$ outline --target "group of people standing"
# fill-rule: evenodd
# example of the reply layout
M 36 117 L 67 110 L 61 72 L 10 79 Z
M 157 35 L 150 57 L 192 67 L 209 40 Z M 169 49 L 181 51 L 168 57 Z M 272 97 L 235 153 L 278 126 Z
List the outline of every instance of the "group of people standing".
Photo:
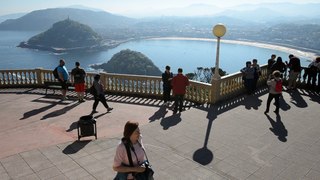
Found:
M 297 81 L 297 80 L 301 75 L 302 69 L 300 59 L 292 54 L 289 55 L 289 62 L 287 61 L 283 62 L 281 57 L 277 57 L 275 61 L 276 56 L 274 53 L 268 61 L 268 65 L 267 69 L 268 75 L 269 75 L 276 70 L 280 71 L 281 75 L 281 78 L 287 78 L 283 76 L 288 68 L 289 68 L 288 82 L 287 90 L 292 90 L 296 89 Z M 316 90 L 319 92 L 320 88 L 320 57 L 316 57 L 308 66 L 304 68 L 304 74 L 302 75 L 303 81 L 307 86 L 308 88 Z M 318 82 L 317 84 L 317 80 L 318 78 Z
M 62 98 L 60 99 L 64 100 L 68 99 L 66 95 L 68 88 L 68 83 L 70 79 L 73 83 L 75 88 L 75 92 L 77 93 L 78 101 L 80 103 L 85 102 L 84 96 L 86 89 L 85 81 L 86 75 L 86 73 L 84 69 L 80 67 L 80 63 L 79 62 L 75 62 L 75 68 L 72 69 L 71 73 L 71 77 L 69 80 L 69 74 L 67 69 L 65 65 L 65 61 L 62 59 L 60 59 L 59 64 L 57 68 L 58 76 L 58 80 L 61 84 L 62 89 L 61 90 L 62 94 Z M 100 81 L 100 75 L 98 74 L 94 76 L 93 86 L 95 90 L 94 101 L 91 114 L 97 113 L 96 109 L 98 105 L 99 102 L 101 102 L 107 110 L 108 112 L 114 109 L 108 106 L 105 96 L 104 88 L 101 82 Z
M 243 76 L 242 77 L 242 78 L 244 82 L 245 87 L 247 91 L 247 94 L 253 94 L 256 89 L 258 80 L 261 75 L 261 69 L 258 63 L 258 61 L 257 59 L 253 59 L 251 63 L 251 61 L 247 61 L 246 64 L 246 66 L 240 70 Z
M 181 112 L 183 111 L 183 105 L 184 97 L 186 93 L 186 87 L 189 86 L 189 79 L 183 74 L 183 70 L 182 68 L 178 68 L 178 73 L 175 77 L 171 71 L 170 73 L 170 66 L 166 66 L 165 71 L 162 75 L 163 87 L 163 97 L 164 105 L 169 106 L 171 98 L 171 90 L 172 90 L 174 97 L 174 108 L 173 113 Z

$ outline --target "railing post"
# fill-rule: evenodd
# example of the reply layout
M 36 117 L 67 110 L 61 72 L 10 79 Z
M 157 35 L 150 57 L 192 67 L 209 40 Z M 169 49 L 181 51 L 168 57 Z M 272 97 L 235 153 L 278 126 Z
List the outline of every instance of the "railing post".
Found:
M 219 101 L 220 96 L 220 92 L 221 78 L 212 78 L 211 83 L 211 102 L 209 103 L 215 103 Z
M 103 72 L 101 72 L 100 75 L 100 80 L 105 89 L 106 91 L 108 87 L 107 86 L 107 73 Z
M 43 85 L 43 77 L 42 70 L 44 69 L 40 68 L 36 68 L 35 70 L 37 75 L 36 79 L 37 77 L 37 85 Z

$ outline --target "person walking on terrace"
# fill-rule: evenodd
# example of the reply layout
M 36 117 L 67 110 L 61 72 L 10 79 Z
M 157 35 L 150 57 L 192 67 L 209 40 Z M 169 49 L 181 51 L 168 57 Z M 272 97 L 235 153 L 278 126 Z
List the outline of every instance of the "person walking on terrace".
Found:
M 65 66 L 65 61 L 62 59 L 60 59 L 59 63 L 59 67 L 58 65 L 57 70 L 59 77 L 58 79 L 61 84 L 62 89 L 61 90 L 62 94 L 62 98 L 60 99 L 64 100 L 67 99 L 66 95 L 68 87 L 67 84 L 67 82 L 69 78 L 69 74 L 67 68 Z
M 80 63 L 76 61 L 75 66 L 77 66 L 73 69 L 72 69 L 71 73 L 73 80 L 75 88 L 75 92 L 77 93 L 78 100 L 81 104 L 81 102 L 85 102 L 84 98 L 85 88 L 85 81 L 86 73 L 83 68 L 80 67 Z
M 171 93 L 171 89 L 172 89 L 171 85 L 171 81 L 173 77 L 172 71 L 171 73 L 170 70 L 170 66 L 166 66 L 165 68 L 165 72 L 163 73 L 162 73 L 163 89 L 163 97 L 164 105 L 168 106 L 170 103 L 171 97 L 170 99 Z
M 275 99 L 275 104 L 276 108 L 274 112 L 278 115 L 279 113 L 279 106 L 280 108 L 279 99 L 280 98 L 282 91 L 282 82 L 281 75 L 280 71 L 276 70 L 270 75 L 267 81 L 267 85 L 269 86 L 269 93 L 267 101 L 266 109 L 264 113 L 266 114 L 269 113 L 270 106 L 272 99 Z
M 92 112 L 91 114 L 98 113 L 96 110 L 97 107 L 99 102 L 101 102 L 107 110 L 107 112 L 108 112 L 114 109 L 108 106 L 105 96 L 104 88 L 100 81 L 100 74 L 99 76 L 98 74 L 94 76 L 94 80 L 93 85 L 96 92 L 94 96 L 94 101 L 93 105 Z
M 178 74 L 174 77 L 173 78 L 171 83 L 173 90 L 174 100 L 174 108 L 173 113 L 176 114 L 179 107 L 179 112 L 182 112 L 184 97 L 184 96 L 186 92 L 186 87 L 189 86 L 189 82 L 188 78 L 184 75 L 183 76 L 183 72 L 182 68 L 179 68 L 178 70 Z

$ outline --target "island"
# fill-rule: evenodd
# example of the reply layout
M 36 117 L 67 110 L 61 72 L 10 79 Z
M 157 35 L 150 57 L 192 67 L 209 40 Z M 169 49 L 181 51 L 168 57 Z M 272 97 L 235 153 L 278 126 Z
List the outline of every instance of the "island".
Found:
M 149 58 L 140 52 L 133 51 L 128 49 L 124 50 L 122 50 L 114 55 L 113 56 L 107 63 L 99 64 L 101 65 L 92 65 L 90 66 L 94 69 L 101 69 L 106 72 L 111 73 L 127 74 L 144 75 L 156 76 L 160 76 L 162 72 L 159 69 Z
M 104 42 L 101 36 L 94 31 L 88 26 L 72 20 L 68 18 L 65 20 L 54 23 L 52 27 L 46 31 L 32 37 L 26 42 L 21 42 L 17 47 L 35 49 L 54 52 L 55 53 L 60 53 L 74 51 L 95 51 L 107 49 L 115 47 L 120 43 L 116 41 L 110 41 L 107 43 Z

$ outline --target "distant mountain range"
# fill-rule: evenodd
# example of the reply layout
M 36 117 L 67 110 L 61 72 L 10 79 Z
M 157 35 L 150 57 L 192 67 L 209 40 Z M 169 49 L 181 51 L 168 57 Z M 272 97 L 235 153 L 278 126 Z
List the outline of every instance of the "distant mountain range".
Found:
M 93 28 L 108 28 L 112 29 L 121 28 L 127 28 L 135 22 L 135 19 L 130 18 L 122 16 L 112 14 L 107 12 L 86 10 L 82 9 L 64 8 L 55 8 L 51 9 L 37 10 L 16 19 L 9 19 L 5 21 L 0 24 L 0 30 L 9 30 L 32 31 L 41 31 L 49 29 L 55 22 L 61 21 L 69 17 L 69 18 L 84 24 L 88 25 Z
M 320 50 L 319 34 L 320 22 L 320 13 L 316 10 L 320 9 L 320 3 L 305 4 L 279 3 L 271 4 L 245 5 L 222 11 L 217 7 L 200 4 L 178 9 L 167 9 L 166 15 L 171 10 L 177 12 L 170 16 L 152 17 L 136 19 L 97 10 L 78 9 L 70 8 L 57 8 L 40 10 L 34 11 L 16 19 L 8 19 L 0 24 L 0 30 L 40 31 L 44 31 L 48 29 L 55 23 L 69 18 L 78 22 L 89 26 L 102 37 L 104 41 L 109 41 L 111 44 L 113 40 L 117 43 L 132 39 L 172 36 L 206 38 L 213 38 L 212 31 L 212 27 L 218 23 L 224 23 L 227 28 L 227 33 L 223 38 L 237 40 L 244 40 L 274 43 L 280 43 L 285 45 L 306 48 L 317 51 L 318 55 Z M 192 12 L 205 13 L 207 16 L 199 16 Z M 287 29 L 288 25 L 293 25 L 294 29 Z M 184 8 L 188 13 L 183 14 Z M 211 8 L 213 15 L 209 15 Z M 304 30 L 306 26 L 311 29 Z M 300 34 L 307 31 L 309 33 Z M 189 14 L 194 16 L 186 16 Z M 179 16 L 181 14 L 185 16 Z
M 97 9 L 90 8 L 79 5 L 71 6 L 67 8 L 57 8 L 38 10 L 29 13 L 23 16 L 18 14 L 4 16 L 0 16 L 0 21 L 6 18 L 8 19 L 0 24 L 0 30 L 5 30 L 38 31 L 47 30 L 54 23 L 69 18 L 84 24 L 88 25 L 94 29 L 129 29 L 138 23 L 151 22 L 154 20 L 158 22 L 168 20 L 169 22 L 172 18 L 181 19 L 186 19 L 190 18 L 188 21 L 196 24 L 199 20 L 207 25 L 210 23 L 209 18 L 211 22 L 218 18 L 223 22 L 225 18 L 232 19 L 231 23 L 224 23 L 231 25 L 237 24 L 237 20 L 247 24 L 253 23 L 272 24 L 285 23 L 307 22 L 319 24 L 320 20 L 320 15 L 319 11 L 320 7 L 320 3 L 295 4 L 293 3 L 263 3 L 261 4 L 247 4 L 226 9 L 219 8 L 219 7 L 206 4 L 196 4 L 182 8 L 177 8 L 165 9 L 157 11 L 148 12 L 148 10 L 142 12 L 137 16 L 144 17 L 138 19 L 110 13 Z M 146 16 L 147 13 L 150 17 Z
M 26 14 L 28 13 L 14 13 L 16 14 L 11 14 L 0 16 L 0 23 L 1 23 L 9 19 L 16 19 L 21 17 L 25 15 Z

